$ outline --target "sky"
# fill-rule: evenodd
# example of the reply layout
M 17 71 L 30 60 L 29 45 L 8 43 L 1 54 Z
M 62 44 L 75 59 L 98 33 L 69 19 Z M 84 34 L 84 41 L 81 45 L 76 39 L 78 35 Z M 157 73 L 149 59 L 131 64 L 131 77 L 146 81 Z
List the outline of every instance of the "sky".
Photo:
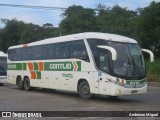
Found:
M 135 10 L 138 8 L 142 8 L 146 7 L 151 3 L 149 2 L 155 1 L 160 2 L 160 0 L 0 0 L 0 4 L 8 4 L 23 5 L 38 6 L 55 7 L 59 7 L 68 8 L 69 6 L 76 5 L 80 5 L 86 8 L 96 8 L 99 3 L 101 3 L 109 7 L 113 7 L 114 5 L 118 5 L 122 7 L 127 7 L 127 9 L 131 10 Z M 64 11 L 56 10 L 46 10 L 38 9 L 22 8 L 8 7 L 0 6 L 0 19 L 12 19 L 16 18 L 17 20 L 21 20 L 27 23 L 31 23 L 36 24 L 41 26 L 46 23 L 50 23 L 54 25 L 53 26 L 57 27 L 62 19 L 63 17 L 61 16 Z M 0 28 L 4 27 L 4 25 L 0 23 Z

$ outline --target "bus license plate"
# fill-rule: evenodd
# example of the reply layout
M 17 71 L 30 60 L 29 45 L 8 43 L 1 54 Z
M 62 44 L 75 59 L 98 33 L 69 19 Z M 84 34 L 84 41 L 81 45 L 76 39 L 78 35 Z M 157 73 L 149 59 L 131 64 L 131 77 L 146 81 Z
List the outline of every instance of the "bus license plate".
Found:
M 137 90 L 133 90 L 132 89 L 131 94 L 136 94 L 137 92 Z

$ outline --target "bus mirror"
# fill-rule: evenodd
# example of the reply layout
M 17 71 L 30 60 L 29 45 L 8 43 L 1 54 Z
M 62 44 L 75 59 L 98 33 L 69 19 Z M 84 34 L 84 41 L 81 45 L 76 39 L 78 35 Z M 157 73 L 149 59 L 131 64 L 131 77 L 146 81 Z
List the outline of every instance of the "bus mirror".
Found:
M 110 51 L 112 56 L 112 60 L 116 61 L 117 57 L 117 53 L 115 49 L 109 46 L 105 46 L 100 45 L 96 46 L 99 48 L 106 49 Z
M 154 60 L 154 55 L 151 51 L 146 49 L 142 49 L 142 51 L 150 54 L 150 61 L 153 62 Z

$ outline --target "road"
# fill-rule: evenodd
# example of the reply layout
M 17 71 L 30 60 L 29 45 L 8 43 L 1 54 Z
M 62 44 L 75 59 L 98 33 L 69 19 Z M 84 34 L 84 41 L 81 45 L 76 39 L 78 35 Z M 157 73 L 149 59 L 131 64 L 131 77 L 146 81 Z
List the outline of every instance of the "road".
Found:
M 148 90 L 146 94 L 129 96 L 121 96 L 117 99 L 113 100 L 106 96 L 95 96 L 91 99 L 88 99 L 90 100 L 80 98 L 78 94 L 74 93 L 70 93 L 62 91 L 43 89 L 37 89 L 33 91 L 26 91 L 18 90 L 16 85 L 6 84 L 4 86 L 0 86 L 0 111 L 160 111 L 160 87 L 156 86 L 148 86 Z M 130 118 L 130 120 L 135 119 L 141 120 L 143 117 L 139 118 Z M 158 118 L 147 118 L 147 120 L 152 119 L 156 119 L 158 120 Z M 95 117 L 90 117 L 88 118 L 84 118 L 87 119 L 92 119 Z M 115 116 L 113 119 L 117 119 Z M 107 118 L 100 118 L 102 119 L 106 119 Z M 110 118 L 106 117 L 108 118 L 107 119 L 112 119 Z M 50 119 L 52 118 L 47 118 Z M 56 118 L 59 119 L 61 118 Z M 35 120 L 37 119 L 32 119 Z

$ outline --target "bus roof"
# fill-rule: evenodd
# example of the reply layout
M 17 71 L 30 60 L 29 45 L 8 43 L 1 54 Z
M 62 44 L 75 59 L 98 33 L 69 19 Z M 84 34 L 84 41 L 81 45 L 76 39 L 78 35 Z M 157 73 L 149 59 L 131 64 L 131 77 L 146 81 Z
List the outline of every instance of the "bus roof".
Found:
M 50 38 L 34 42 L 23 45 L 18 45 L 9 47 L 9 49 L 17 48 L 26 46 L 30 46 L 39 45 L 46 44 L 55 43 L 62 42 L 75 40 L 86 39 L 93 39 L 91 38 L 98 39 L 102 39 L 107 40 L 120 42 L 131 43 L 137 43 L 137 41 L 133 39 L 123 36 L 115 34 L 106 33 L 94 32 L 84 32 L 86 33 L 81 33 L 69 35 L 63 36 L 52 38 Z
M 0 51 L 0 57 L 7 57 L 7 54 L 3 53 L 5 52 Z

